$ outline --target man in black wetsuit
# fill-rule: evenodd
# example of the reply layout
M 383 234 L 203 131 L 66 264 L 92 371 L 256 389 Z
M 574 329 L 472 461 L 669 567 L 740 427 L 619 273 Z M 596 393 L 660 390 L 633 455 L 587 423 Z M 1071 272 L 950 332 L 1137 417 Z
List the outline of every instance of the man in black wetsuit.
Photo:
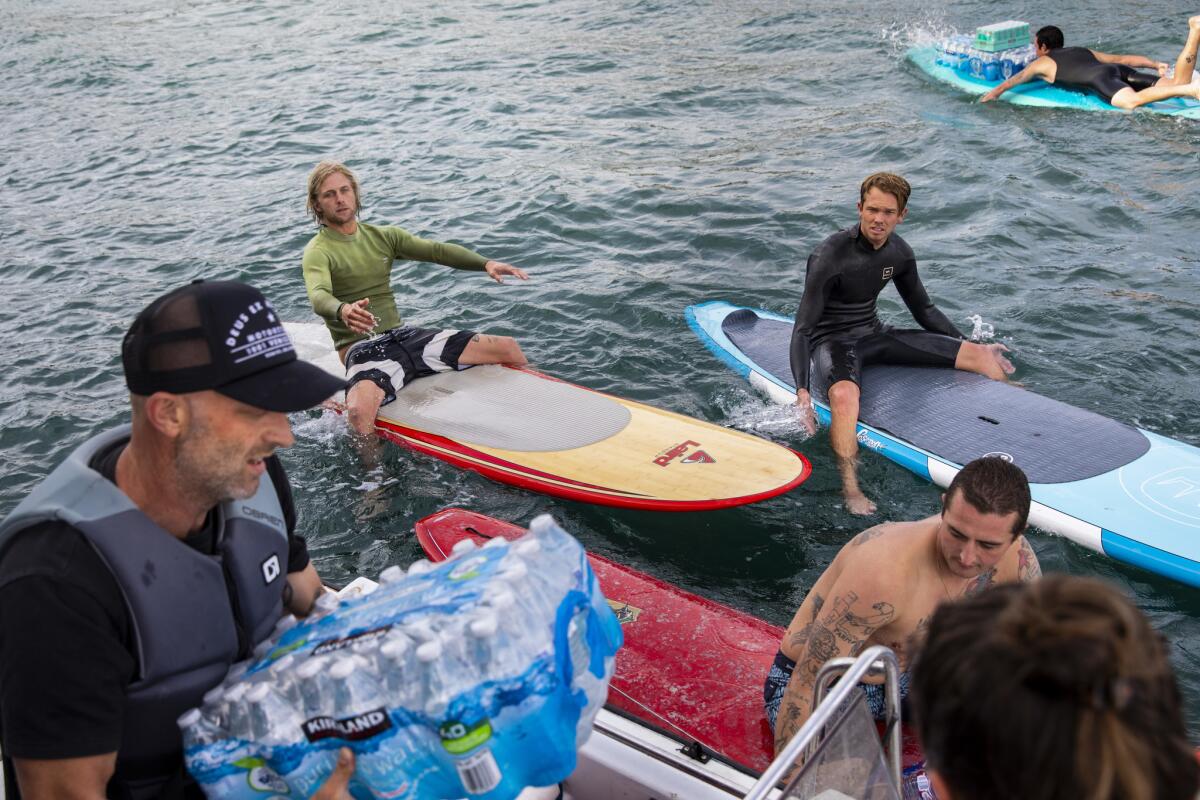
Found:
M 1200 85 L 1192 83 L 1198 48 L 1200 44 L 1200 15 L 1190 17 L 1188 38 L 1177 60 L 1174 75 L 1167 78 L 1168 64 L 1136 55 L 1114 55 L 1079 47 L 1064 47 L 1064 35 L 1058 27 L 1050 26 L 1042 27 L 1035 36 L 1037 58 L 1024 69 L 981 97 L 980 102 L 990 102 L 1017 85 L 1039 78 L 1049 83 L 1080 91 L 1094 93 L 1115 107 L 1129 109 L 1174 97 L 1189 97 L 1200 99 Z M 1137 68 L 1155 69 L 1157 74 L 1140 73 Z
M 874 513 L 876 505 L 861 492 L 856 477 L 857 433 L 861 368 L 871 362 L 951 367 L 976 372 L 1000 381 L 1013 371 L 1002 344 L 983 345 L 969 342 L 932 303 L 920 282 L 912 249 L 893 230 L 904 218 L 911 188 L 905 178 L 889 173 L 875 173 L 860 185 L 859 224 L 828 237 L 809 257 L 804 289 L 792 337 L 790 356 L 802 424 L 811 434 L 816 428 L 809 392 L 810 382 L 826 388 L 831 414 L 830 439 L 838 464 L 848 511 L 861 515 Z M 895 330 L 882 323 L 876 312 L 876 297 L 891 280 L 922 330 Z

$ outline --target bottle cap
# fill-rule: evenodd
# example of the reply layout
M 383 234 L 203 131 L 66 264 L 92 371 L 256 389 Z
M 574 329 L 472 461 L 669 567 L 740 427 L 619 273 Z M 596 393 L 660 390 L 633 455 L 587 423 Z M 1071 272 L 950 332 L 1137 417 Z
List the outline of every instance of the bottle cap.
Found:
M 319 658 L 310 658 L 297 668 L 296 673 L 300 678 L 309 679 L 313 677 L 324 668 L 324 659 Z
M 419 660 L 424 663 L 429 663 L 441 657 L 442 653 L 442 645 L 436 638 L 425 642 L 418 646 L 416 650 L 416 655 Z
M 196 724 L 200 719 L 202 714 L 199 708 L 192 708 L 182 714 L 177 720 L 177 724 L 181 727 L 189 727 Z
M 256 684 L 246 691 L 245 696 L 245 700 L 250 703 L 259 703 L 263 702 L 271 691 L 269 684 L 264 682 Z
M 382 570 L 379 576 L 379 582 L 382 584 L 391 584 L 400 581 L 405 575 L 403 568 L 398 565 L 392 565 Z
M 410 576 L 422 575 L 430 572 L 433 568 L 433 564 L 426 559 L 419 559 L 409 566 L 407 574 Z
M 330 671 L 330 675 L 334 678 L 340 680 L 347 678 L 356 670 L 358 665 L 353 657 L 344 657 L 336 661 Z

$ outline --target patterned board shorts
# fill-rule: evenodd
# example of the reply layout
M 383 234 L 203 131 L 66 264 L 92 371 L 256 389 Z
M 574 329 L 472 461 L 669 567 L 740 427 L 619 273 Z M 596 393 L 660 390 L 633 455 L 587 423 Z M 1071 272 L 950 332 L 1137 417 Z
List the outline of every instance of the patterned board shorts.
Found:
M 378 386 L 385 394 L 383 405 L 392 402 L 400 389 L 414 379 L 442 372 L 466 368 L 459 365 L 459 359 L 476 332 L 448 329 L 428 329 L 403 326 L 389 330 L 378 336 L 354 344 L 347 353 L 346 360 L 348 390 L 359 381 L 367 380 Z

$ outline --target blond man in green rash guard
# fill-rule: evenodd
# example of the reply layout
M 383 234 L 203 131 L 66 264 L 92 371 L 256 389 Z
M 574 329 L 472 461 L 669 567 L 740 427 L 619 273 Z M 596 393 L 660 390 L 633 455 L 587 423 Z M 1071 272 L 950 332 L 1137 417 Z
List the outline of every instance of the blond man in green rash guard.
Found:
M 500 283 L 506 275 L 526 281 L 527 273 L 509 264 L 488 259 L 464 247 L 419 238 L 400 228 L 360 223 L 361 195 L 356 177 L 344 164 L 323 160 L 308 177 L 307 208 L 321 229 L 306 245 L 303 256 L 303 274 L 309 299 L 315 312 L 324 319 L 347 371 L 348 386 L 346 400 L 349 422 L 358 435 L 370 435 L 380 406 L 392 401 L 404 385 L 422 376 L 479 364 L 505 363 L 523 366 L 527 362 L 517 342 L 510 337 L 449 329 L 425 329 L 402 325 L 390 281 L 393 262 L 400 259 L 428 262 L 465 270 L 482 271 Z

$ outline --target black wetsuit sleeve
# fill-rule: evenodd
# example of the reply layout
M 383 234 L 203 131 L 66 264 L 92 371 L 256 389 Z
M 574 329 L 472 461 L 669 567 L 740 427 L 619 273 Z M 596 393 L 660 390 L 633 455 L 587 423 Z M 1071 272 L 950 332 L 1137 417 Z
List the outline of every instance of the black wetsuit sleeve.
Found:
M 812 336 L 822 316 L 836 280 L 836 268 L 823 257 L 827 249 L 822 247 L 809 256 L 806 273 L 805 288 L 796 315 L 790 346 L 790 360 L 793 377 L 797 389 L 808 389 Z
M 280 501 L 289 537 L 288 573 L 295 573 L 303 570 L 308 566 L 310 559 L 305 538 L 295 533 L 297 518 L 289 480 L 278 456 L 273 456 L 266 460 L 266 470 L 272 481 Z
M 917 271 L 915 260 L 908 260 L 898 272 L 893 280 L 899 294 L 917 323 L 924 329 L 960 339 L 966 338 L 933 303 L 922 284 Z

